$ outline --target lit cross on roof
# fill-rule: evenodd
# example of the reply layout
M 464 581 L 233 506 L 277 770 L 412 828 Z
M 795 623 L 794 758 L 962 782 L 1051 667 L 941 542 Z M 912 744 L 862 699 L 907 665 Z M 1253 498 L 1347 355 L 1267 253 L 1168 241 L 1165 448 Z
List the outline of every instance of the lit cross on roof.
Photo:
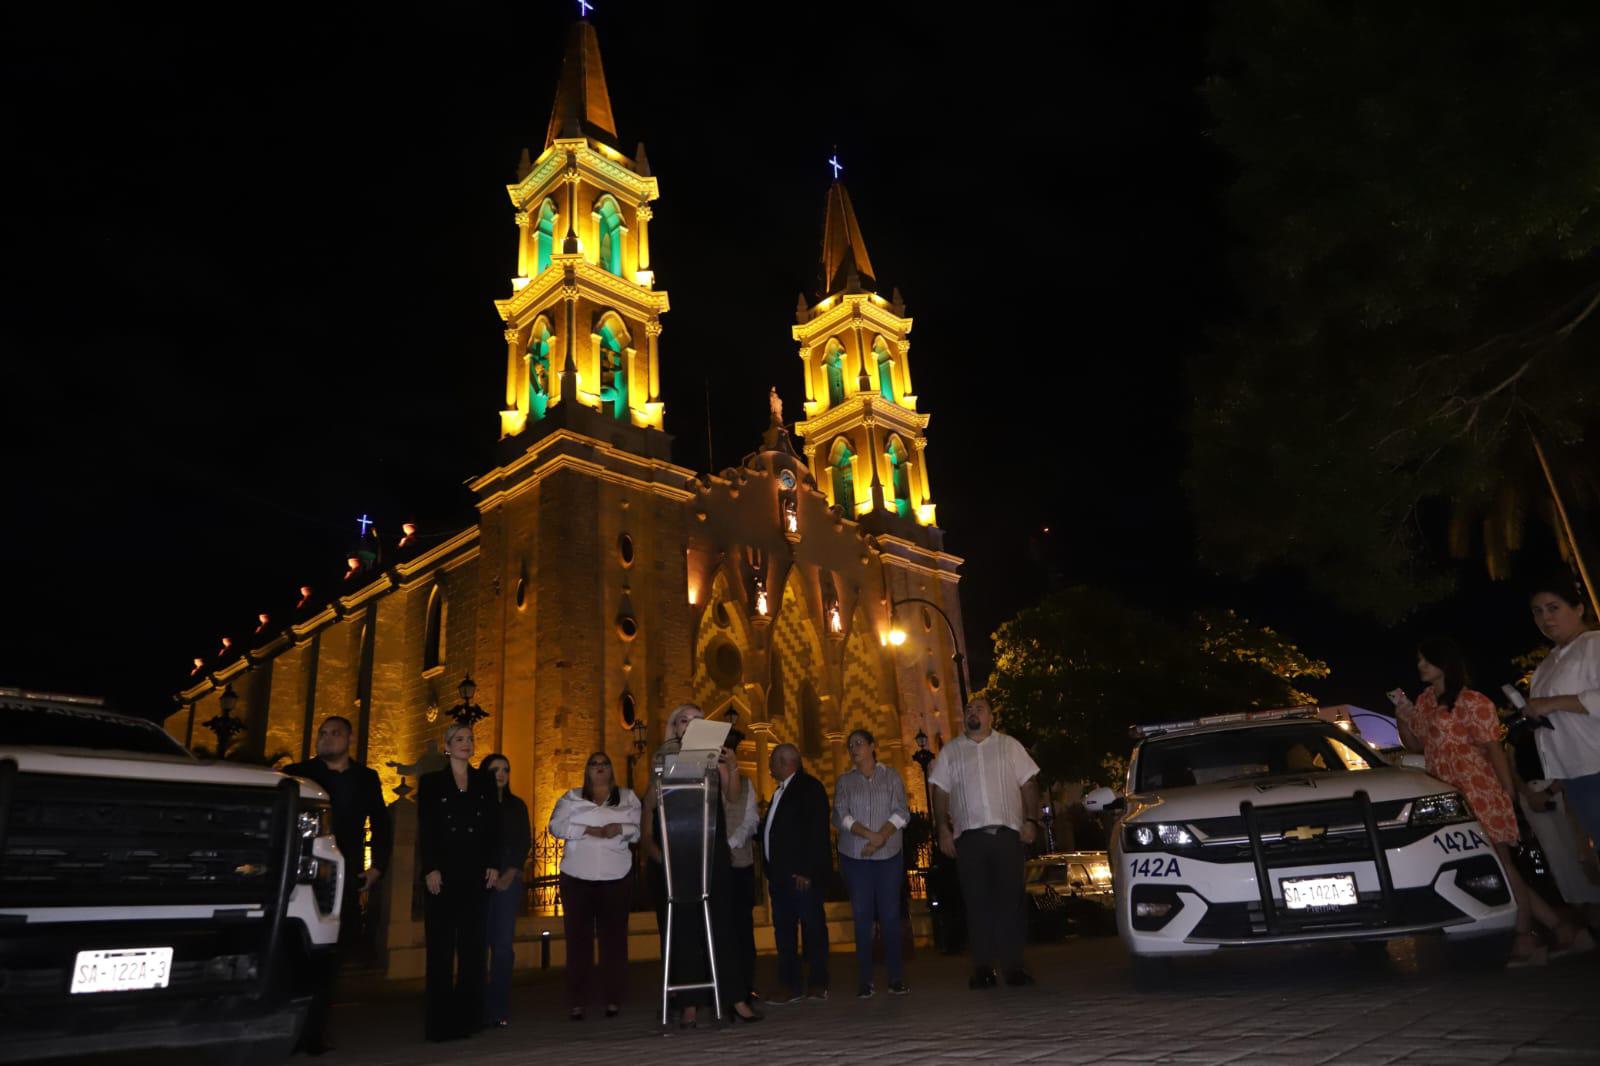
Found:
M 580 9 L 580 18 L 585 18 L 588 12 L 593 9 L 593 4 L 587 2 L 587 0 L 578 0 L 578 4 Z
M 837 153 L 835 149 L 834 155 L 828 161 L 834 172 L 834 179 L 837 180 L 840 172 L 843 168 L 837 159 Z
M 358 519 L 358 523 L 361 527 L 361 534 L 364 539 L 364 537 L 368 526 L 376 524 L 364 514 Z

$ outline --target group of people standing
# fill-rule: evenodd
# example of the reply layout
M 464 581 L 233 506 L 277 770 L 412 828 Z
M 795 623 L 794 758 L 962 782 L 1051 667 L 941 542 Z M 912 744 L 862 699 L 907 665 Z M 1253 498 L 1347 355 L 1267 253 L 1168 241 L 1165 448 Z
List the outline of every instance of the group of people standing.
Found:
M 1519 711 L 1533 739 L 1518 746 L 1521 757 L 1514 761 L 1506 752 L 1506 730 L 1490 697 L 1469 687 L 1464 655 L 1456 644 L 1440 637 L 1423 641 L 1416 652 L 1419 676 L 1426 686 L 1414 701 L 1398 690 L 1393 694 L 1402 744 L 1425 755 L 1427 772 L 1462 791 L 1506 869 L 1518 907 L 1517 938 L 1508 964 L 1513 967 L 1540 966 L 1551 958 L 1594 950 L 1596 944 L 1586 924 L 1557 909 L 1522 878 L 1513 855 L 1522 838 L 1514 803 L 1533 830 L 1565 902 L 1592 916 L 1600 894 L 1582 866 L 1589 840 L 1600 840 L 1600 631 L 1590 630 L 1585 605 L 1571 581 L 1564 578 L 1535 585 L 1529 599 L 1533 620 L 1552 647 L 1530 678 L 1529 697 Z
M 907 995 L 903 966 L 904 831 L 911 813 L 900 773 L 878 762 L 875 736 L 858 728 L 845 741 L 852 767 L 838 779 L 832 802 L 793 744 L 774 746 L 768 763 L 776 788 L 764 814 L 758 812 L 755 785 L 738 770 L 739 731 L 730 729 L 717 763 L 720 791 L 708 884 L 720 1012 L 728 1021 L 759 1022 L 753 976 L 756 855 L 762 856 L 772 915 L 780 988 L 768 1002 L 773 1005 L 829 999 L 829 948 L 824 896 L 835 869 L 832 830 L 837 829 L 838 870 L 848 888 L 854 921 L 857 997 L 874 996 L 874 947 L 881 942 L 887 994 Z M 532 847 L 528 807 L 510 790 L 510 760 L 493 753 L 474 768 L 475 742 L 471 725 L 453 724 L 444 733 L 445 767 L 418 779 L 418 846 L 426 940 L 426 1038 L 442 1042 L 508 1023 L 515 921 L 523 900 L 522 872 Z M 946 745 L 930 771 L 940 849 L 958 863 L 972 934 L 975 990 L 998 984 L 997 964 L 1010 985 L 1033 983 L 1021 962 L 1024 935 L 1023 854 L 1038 828 L 1037 768 L 1017 740 L 994 731 L 988 702 L 977 698 L 965 709 L 965 733 Z M 618 782 L 609 755 L 595 751 L 586 761 L 581 784 L 560 796 L 548 820 L 551 835 L 564 841 L 559 877 L 567 955 L 566 996 L 569 1018 L 578 1022 L 598 1002 L 610 1018 L 624 1007 L 635 844 L 640 847 L 664 945 L 669 923 L 660 798 L 653 782 L 642 798 Z M 319 730 L 316 758 L 288 769 L 322 784 L 332 798 L 336 836 L 345 856 L 362 856 L 366 826 L 371 824 L 371 865 L 347 878 L 346 923 L 352 929 L 360 898 L 389 866 L 393 836 L 375 771 L 351 762 L 349 721 L 333 716 Z M 710 984 L 711 968 L 699 906 L 672 908 L 671 985 Z M 674 992 L 670 1011 L 679 1027 L 695 1026 L 712 999 L 706 990 Z M 672 711 L 658 756 L 675 753 L 702 708 L 687 703 Z M 304 1050 L 325 1050 L 320 1014 L 307 1029 Z

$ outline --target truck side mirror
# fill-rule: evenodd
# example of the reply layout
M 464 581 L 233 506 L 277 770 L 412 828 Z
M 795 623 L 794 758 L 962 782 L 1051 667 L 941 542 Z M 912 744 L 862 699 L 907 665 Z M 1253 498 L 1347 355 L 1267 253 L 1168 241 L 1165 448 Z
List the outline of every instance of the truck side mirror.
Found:
M 1122 798 L 1109 787 L 1099 787 L 1088 793 L 1083 799 L 1083 803 L 1086 810 L 1092 813 L 1114 810 L 1120 808 L 1122 804 Z

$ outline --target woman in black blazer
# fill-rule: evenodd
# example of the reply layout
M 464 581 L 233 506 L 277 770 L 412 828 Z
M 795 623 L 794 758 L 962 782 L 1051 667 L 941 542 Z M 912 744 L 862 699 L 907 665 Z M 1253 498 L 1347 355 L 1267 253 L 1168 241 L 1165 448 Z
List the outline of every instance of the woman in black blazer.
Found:
M 469 1036 L 480 1027 L 484 1015 L 485 943 L 487 897 L 499 875 L 501 815 L 494 782 L 471 767 L 474 745 L 472 726 L 458 723 L 446 730 L 444 747 L 450 766 L 419 778 L 417 797 L 420 863 L 425 885 L 426 981 L 426 1038 L 434 1042 Z

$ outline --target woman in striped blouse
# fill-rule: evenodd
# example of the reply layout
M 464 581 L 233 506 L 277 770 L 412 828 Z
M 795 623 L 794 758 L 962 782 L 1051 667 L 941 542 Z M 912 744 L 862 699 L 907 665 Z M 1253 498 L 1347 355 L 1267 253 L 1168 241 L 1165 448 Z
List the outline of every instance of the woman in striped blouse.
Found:
M 853 911 L 859 981 L 858 998 L 873 996 L 873 928 L 875 919 L 881 931 L 890 994 L 903 995 L 909 991 L 903 979 L 900 919 L 900 895 L 904 869 L 902 831 L 910 816 L 903 782 L 896 771 L 877 762 L 874 737 L 867 729 L 857 729 L 848 736 L 846 746 L 854 766 L 837 780 L 833 814 L 839 831 L 840 871 L 848 886 Z

